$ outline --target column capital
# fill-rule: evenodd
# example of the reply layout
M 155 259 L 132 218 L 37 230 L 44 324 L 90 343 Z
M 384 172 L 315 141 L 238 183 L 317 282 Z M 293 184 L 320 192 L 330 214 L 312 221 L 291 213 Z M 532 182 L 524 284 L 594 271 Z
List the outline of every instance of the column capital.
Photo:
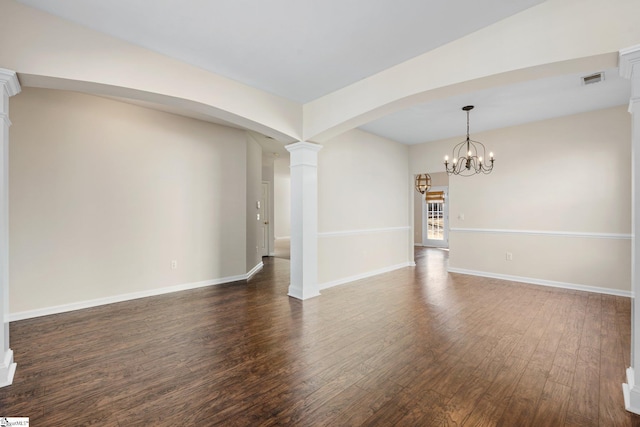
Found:
M 629 105 L 629 112 L 631 113 L 638 110 L 640 103 L 640 45 L 636 45 L 631 47 L 626 48 L 619 51 L 619 73 L 621 77 L 631 80 L 632 87 L 631 92 L 631 97 Z
M 303 150 L 310 150 L 315 152 L 319 152 L 323 147 L 322 145 L 314 143 L 303 141 L 292 143 L 284 146 L 290 152 L 298 151 Z
M 4 68 L 0 68 L 0 85 L 4 87 L 9 97 L 16 95 L 21 92 L 21 88 L 16 72 Z
M 317 167 L 317 161 L 318 153 L 322 148 L 323 146 L 315 143 L 305 142 L 298 142 L 284 146 L 291 153 L 290 160 L 290 167 L 303 166 L 301 165 Z

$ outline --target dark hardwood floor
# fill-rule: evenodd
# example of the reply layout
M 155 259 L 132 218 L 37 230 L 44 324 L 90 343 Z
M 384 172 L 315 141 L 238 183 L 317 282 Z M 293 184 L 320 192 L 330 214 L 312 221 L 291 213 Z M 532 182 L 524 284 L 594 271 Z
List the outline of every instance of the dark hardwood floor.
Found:
M 13 386 L 0 389 L 0 416 L 30 416 L 31 426 L 208 426 L 212 425 L 381 426 L 639 426 L 638 418 L 625 411 L 621 388 L 629 362 L 630 334 L 630 299 L 445 273 L 446 252 L 437 249 L 417 250 L 417 266 L 322 291 L 322 296 L 303 302 L 287 297 L 289 261 L 278 258 L 265 258 L 265 268 L 248 283 L 237 283 L 182 292 L 12 323 L 11 341 L 18 367 Z

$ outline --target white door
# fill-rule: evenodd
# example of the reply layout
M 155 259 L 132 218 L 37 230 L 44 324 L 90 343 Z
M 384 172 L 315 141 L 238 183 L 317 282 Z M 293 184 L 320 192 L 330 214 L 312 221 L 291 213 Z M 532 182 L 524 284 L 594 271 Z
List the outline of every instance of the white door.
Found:
M 448 187 L 432 187 L 429 191 L 431 197 L 429 201 L 422 199 L 423 209 L 422 224 L 423 246 L 442 247 L 448 247 Z
M 260 246 L 261 256 L 269 256 L 270 249 L 269 246 L 270 239 L 269 238 L 269 229 L 270 225 L 269 212 L 270 212 L 269 205 L 269 182 L 262 182 L 262 192 L 260 206 L 259 210 L 260 216 L 261 241 Z

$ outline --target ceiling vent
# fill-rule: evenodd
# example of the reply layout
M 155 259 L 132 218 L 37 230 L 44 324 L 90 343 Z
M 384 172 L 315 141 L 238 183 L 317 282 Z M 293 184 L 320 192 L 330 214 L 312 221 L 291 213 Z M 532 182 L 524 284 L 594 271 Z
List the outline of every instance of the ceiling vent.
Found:
M 587 76 L 583 76 L 582 79 L 582 84 L 585 85 L 595 84 L 603 81 L 604 79 L 604 74 L 603 72 L 599 72 Z

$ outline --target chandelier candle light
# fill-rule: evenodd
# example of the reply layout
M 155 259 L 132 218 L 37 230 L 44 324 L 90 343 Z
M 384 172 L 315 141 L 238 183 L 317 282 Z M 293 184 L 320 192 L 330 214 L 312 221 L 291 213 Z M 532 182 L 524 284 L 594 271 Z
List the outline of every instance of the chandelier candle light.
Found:
M 453 175 L 469 176 L 481 173 L 488 174 L 492 171 L 494 163 L 494 157 L 492 152 L 489 153 L 489 165 L 484 161 L 486 154 L 485 146 L 481 143 L 470 139 L 469 134 L 469 111 L 475 107 L 471 105 L 462 108 L 467 114 L 467 127 L 466 140 L 459 143 L 453 148 L 452 157 L 452 164 L 449 163 L 449 156 L 445 156 L 444 161 L 445 168 L 448 175 Z

